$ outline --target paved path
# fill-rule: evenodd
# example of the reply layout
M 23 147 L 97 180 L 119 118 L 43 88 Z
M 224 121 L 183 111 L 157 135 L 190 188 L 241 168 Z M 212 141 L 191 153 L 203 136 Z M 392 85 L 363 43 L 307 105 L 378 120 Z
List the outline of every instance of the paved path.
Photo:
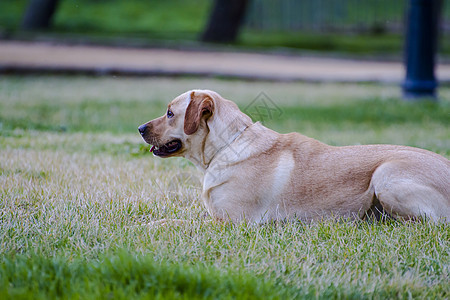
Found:
M 404 78 L 404 70 L 402 64 L 397 62 L 382 62 L 284 55 L 240 53 L 234 52 L 188 51 L 160 49 L 143 49 L 91 46 L 75 46 L 40 43 L 9 41 L 0 41 L 0 72 L 55 72 L 103 74 L 150 75 L 193 75 L 216 76 L 253 79 L 282 80 L 326 81 L 379 82 L 401 82 Z M 437 78 L 442 82 L 450 82 L 450 64 L 442 64 L 437 67 Z

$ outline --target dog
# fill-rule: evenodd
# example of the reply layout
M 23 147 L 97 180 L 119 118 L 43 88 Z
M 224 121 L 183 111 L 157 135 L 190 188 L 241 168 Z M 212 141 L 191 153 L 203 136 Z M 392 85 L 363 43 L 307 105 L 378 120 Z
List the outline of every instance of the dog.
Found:
M 169 105 L 165 115 L 141 125 L 138 129 L 145 142 L 154 146 L 150 150 L 156 156 L 164 158 L 178 156 L 185 157 L 194 163 L 204 174 L 201 198 L 209 214 L 216 219 L 235 222 L 265 223 L 271 221 L 298 219 L 304 221 L 322 220 L 326 218 L 365 219 L 371 217 L 379 218 L 383 216 L 404 220 L 425 218 L 437 222 L 450 222 L 450 161 L 442 156 L 426 150 L 405 146 L 389 145 L 331 146 L 297 133 L 280 134 L 254 121 L 242 112 L 234 102 L 225 99 L 216 92 L 207 90 L 191 90 L 175 98 Z

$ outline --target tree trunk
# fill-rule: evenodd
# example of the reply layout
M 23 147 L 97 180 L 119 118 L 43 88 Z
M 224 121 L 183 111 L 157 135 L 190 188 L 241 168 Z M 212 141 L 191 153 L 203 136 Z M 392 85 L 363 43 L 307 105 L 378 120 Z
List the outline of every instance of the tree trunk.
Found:
M 50 27 L 51 21 L 57 6 L 59 0 L 30 0 L 23 19 L 22 25 L 22 29 L 27 30 L 33 30 L 46 29 Z
M 213 42 L 222 43 L 235 41 L 240 27 L 242 23 L 247 8 L 248 0 L 216 0 L 210 14 L 209 21 L 201 39 L 207 42 Z

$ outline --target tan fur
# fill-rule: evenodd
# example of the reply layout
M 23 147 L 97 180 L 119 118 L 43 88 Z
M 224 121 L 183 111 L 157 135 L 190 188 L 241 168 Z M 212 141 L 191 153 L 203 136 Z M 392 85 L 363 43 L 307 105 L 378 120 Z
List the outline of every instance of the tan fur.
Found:
M 421 149 L 403 146 L 377 145 L 333 147 L 297 133 L 280 134 L 252 121 L 232 102 L 211 91 L 205 90 L 194 90 L 182 94 L 168 105 L 175 117 L 169 119 L 164 116 L 144 124 L 147 129 L 142 135 L 148 143 L 161 146 L 175 138 L 182 142 L 182 148 L 171 156 L 182 156 L 189 159 L 204 172 L 202 199 L 209 213 L 216 218 L 223 220 L 257 222 L 285 219 L 318 220 L 327 217 L 363 218 L 382 207 L 388 214 L 396 218 L 409 219 L 423 216 L 436 221 L 450 222 L 450 161 L 440 155 Z

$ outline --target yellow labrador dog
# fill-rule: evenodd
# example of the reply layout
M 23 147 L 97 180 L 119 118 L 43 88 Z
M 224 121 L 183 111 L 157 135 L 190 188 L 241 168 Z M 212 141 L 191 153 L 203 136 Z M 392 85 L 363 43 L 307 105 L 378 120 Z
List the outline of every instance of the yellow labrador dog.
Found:
M 152 145 L 153 154 L 160 157 L 182 156 L 190 160 L 204 172 L 202 199 L 209 213 L 217 219 L 260 223 L 272 220 L 290 219 L 315 220 L 330 217 L 363 219 L 369 215 L 377 217 L 382 210 L 394 218 L 411 219 L 422 217 L 436 221 L 450 222 L 450 161 L 435 153 L 412 147 L 388 145 L 376 145 L 333 147 L 297 133 L 280 134 L 265 127 L 258 122 L 254 123 L 249 116 L 240 111 L 236 104 L 209 90 L 193 90 L 180 95 L 169 104 L 165 115 L 140 126 L 139 131 L 146 142 Z

